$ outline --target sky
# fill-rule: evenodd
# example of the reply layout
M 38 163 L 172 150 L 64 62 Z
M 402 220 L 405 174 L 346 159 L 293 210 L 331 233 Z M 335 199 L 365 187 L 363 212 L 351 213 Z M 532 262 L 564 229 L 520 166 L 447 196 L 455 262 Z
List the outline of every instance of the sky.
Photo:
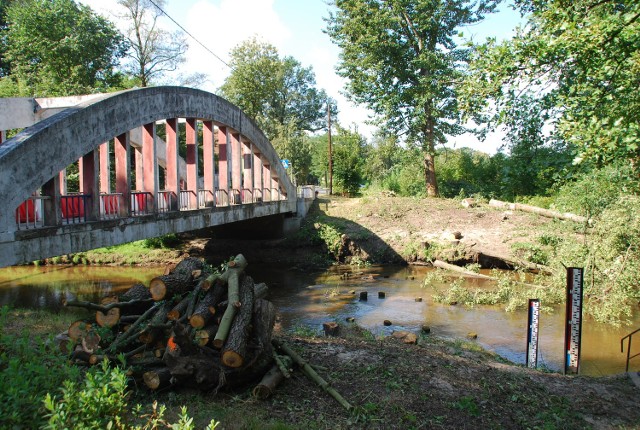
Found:
M 355 129 L 369 140 L 376 129 L 365 123 L 369 116 L 369 111 L 363 106 L 355 106 L 343 95 L 345 80 L 336 74 L 335 69 L 339 56 L 339 50 L 322 30 L 327 27 L 324 18 L 329 16 L 327 0 L 165 0 L 163 10 L 217 56 L 210 53 L 194 40 L 188 37 L 189 49 L 186 55 L 187 59 L 180 72 L 187 74 L 196 72 L 208 74 L 209 79 L 201 85 L 201 89 L 213 92 L 223 83 L 231 70 L 218 57 L 228 63 L 230 50 L 243 41 L 252 37 L 275 46 L 281 56 L 292 56 L 305 67 L 312 67 L 315 74 L 317 87 L 323 89 L 338 102 L 339 115 L 338 120 L 342 126 Z M 487 37 L 495 37 L 499 40 L 509 38 L 520 21 L 519 15 L 503 4 L 500 12 L 489 16 L 484 22 L 462 29 L 465 38 L 482 41 Z M 491 134 L 485 142 L 480 142 L 471 135 L 463 135 L 451 140 L 446 146 L 456 148 L 466 146 L 494 154 L 501 143 L 501 134 Z M 121 26 L 114 13 L 123 10 L 116 0 L 78 0 Z M 169 31 L 179 30 L 174 23 L 163 17 L 161 25 Z

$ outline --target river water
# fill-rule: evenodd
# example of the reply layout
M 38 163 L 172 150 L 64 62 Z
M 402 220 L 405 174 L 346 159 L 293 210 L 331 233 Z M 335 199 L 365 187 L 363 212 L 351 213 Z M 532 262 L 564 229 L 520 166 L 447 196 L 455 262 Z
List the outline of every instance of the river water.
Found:
M 286 330 L 305 326 L 320 333 L 322 322 L 333 321 L 343 322 L 352 316 L 358 324 L 378 335 L 385 335 L 401 329 L 417 332 L 424 325 L 428 325 L 433 335 L 450 338 L 465 338 L 471 331 L 479 336 L 475 342 L 515 363 L 524 364 L 525 358 L 527 327 L 527 311 L 505 312 L 500 306 L 478 306 L 471 308 L 433 303 L 431 299 L 433 291 L 422 287 L 422 281 L 430 269 L 422 267 L 371 267 L 362 269 L 347 267 L 339 267 L 313 273 L 268 266 L 252 265 L 246 270 L 258 282 L 266 282 L 270 289 L 270 299 L 279 310 L 281 327 Z M 148 283 L 150 279 L 161 274 L 165 268 L 58 266 L 24 266 L 0 269 L 0 305 L 29 308 L 44 308 L 64 311 L 62 304 L 64 299 L 96 300 L 101 297 L 125 290 L 136 282 Z M 620 352 L 620 339 L 635 328 L 640 327 L 640 315 L 636 315 L 632 326 L 618 328 L 597 323 L 586 316 L 583 323 L 581 360 L 581 374 L 597 376 L 624 372 L 626 353 Z M 538 365 L 561 371 L 563 364 L 564 322 L 564 307 L 541 315 Z M 476 280 L 468 280 L 469 285 L 479 288 L 487 287 Z M 360 291 L 368 291 L 368 301 L 359 301 Z M 640 336 L 632 349 L 632 354 L 640 352 Z M 640 369 L 640 357 L 632 361 L 631 369 Z M 383 326 L 384 319 L 391 321 L 392 326 Z M 385 292 L 385 298 L 379 298 L 379 292 Z

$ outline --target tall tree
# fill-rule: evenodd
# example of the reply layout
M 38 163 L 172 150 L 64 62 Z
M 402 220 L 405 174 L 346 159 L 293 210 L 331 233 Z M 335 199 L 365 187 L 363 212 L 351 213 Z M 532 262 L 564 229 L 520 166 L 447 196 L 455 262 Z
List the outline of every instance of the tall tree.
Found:
M 166 73 L 175 71 L 181 63 L 185 62 L 185 54 L 188 48 L 186 40 L 181 32 L 170 32 L 161 28 L 158 21 L 163 14 L 160 8 L 164 6 L 164 0 L 156 0 L 152 3 L 148 0 L 118 0 L 118 3 L 126 10 L 120 17 L 129 23 L 126 34 L 130 47 L 127 55 L 131 61 L 124 68 L 139 81 L 139 85 L 143 87 L 151 85 L 164 77 Z
M 324 90 L 316 88 L 315 75 L 310 67 L 306 68 L 292 57 L 281 58 L 276 48 L 272 45 L 253 38 L 245 41 L 233 48 L 230 54 L 230 65 L 233 70 L 220 89 L 221 95 L 237 105 L 247 114 L 254 118 L 269 138 L 274 140 L 279 129 L 293 125 L 297 129 L 303 131 L 316 131 L 322 129 L 325 125 L 326 105 L 328 98 Z
M 508 119 L 517 116 L 522 107 L 524 93 L 527 105 L 537 104 L 540 115 L 548 118 L 547 123 L 557 137 L 575 146 L 579 152 L 575 162 L 588 161 L 598 165 L 612 164 L 621 161 L 631 164 L 640 173 L 640 32 L 640 3 L 634 0 L 517 0 L 516 5 L 527 20 L 526 24 L 512 40 L 500 43 L 490 40 L 475 53 L 465 92 L 465 102 L 471 111 L 491 108 L 497 115 L 495 123 L 506 123 Z
M 486 13 L 492 12 L 499 0 L 464 1 L 458 0 L 335 0 L 336 12 L 329 14 L 327 32 L 342 51 L 337 73 L 349 80 L 346 90 L 354 101 L 368 105 L 390 129 L 404 136 L 408 142 L 419 142 L 422 149 L 424 173 L 427 195 L 436 196 L 438 191 L 434 161 L 436 144 L 446 142 L 446 137 L 462 134 L 466 129 L 460 125 L 455 85 L 460 80 L 468 50 L 457 45 L 455 39 L 460 27 L 480 21 Z
M 119 85 L 122 77 L 115 70 L 119 60 L 124 53 L 125 45 L 122 37 L 112 23 L 96 14 L 89 7 L 76 4 L 73 0 L 24 0 L 10 2 L 6 17 L 6 29 L 2 38 L 6 41 L 3 60 L 8 67 L 9 75 L 1 80 L 11 80 L 15 95 L 28 96 L 58 96 L 106 91 Z

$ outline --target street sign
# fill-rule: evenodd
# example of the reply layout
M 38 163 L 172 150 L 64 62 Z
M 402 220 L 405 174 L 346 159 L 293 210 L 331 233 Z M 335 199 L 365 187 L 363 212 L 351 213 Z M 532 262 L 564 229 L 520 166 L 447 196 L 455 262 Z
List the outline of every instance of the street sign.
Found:
M 527 344 L 526 367 L 535 368 L 537 367 L 538 350 L 539 326 L 540 303 L 539 299 L 529 299 L 528 314 L 528 329 Z
M 288 159 L 282 159 L 281 162 L 284 168 L 287 169 L 292 165 Z
M 579 366 L 581 342 L 582 314 L 583 290 L 583 280 L 584 268 L 567 268 L 567 286 L 566 309 L 565 344 L 565 359 L 564 374 L 570 373 L 577 374 L 579 371 Z

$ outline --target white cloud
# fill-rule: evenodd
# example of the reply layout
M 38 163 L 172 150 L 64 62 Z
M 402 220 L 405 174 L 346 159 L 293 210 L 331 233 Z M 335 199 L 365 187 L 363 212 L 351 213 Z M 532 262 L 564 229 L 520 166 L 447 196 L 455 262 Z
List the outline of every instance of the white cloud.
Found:
M 254 36 L 277 47 L 282 45 L 292 35 L 273 9 L 273 0 L 223 0 L 217 6 L 213 1 L 202 0 L 190 7 L 186 15 L 186 21 L 183 25 L 193 36 L 224 61 L 228 63 L 230 50 L 241 42 Z M 187 60 L 184 68 L 190 72 L 204 73 L 210 76 L 212 81 L 205 89 L 213 91 L 223 83 L 224 79 L 230 72 L 229 68 L 194 40 L 190 39 Z

